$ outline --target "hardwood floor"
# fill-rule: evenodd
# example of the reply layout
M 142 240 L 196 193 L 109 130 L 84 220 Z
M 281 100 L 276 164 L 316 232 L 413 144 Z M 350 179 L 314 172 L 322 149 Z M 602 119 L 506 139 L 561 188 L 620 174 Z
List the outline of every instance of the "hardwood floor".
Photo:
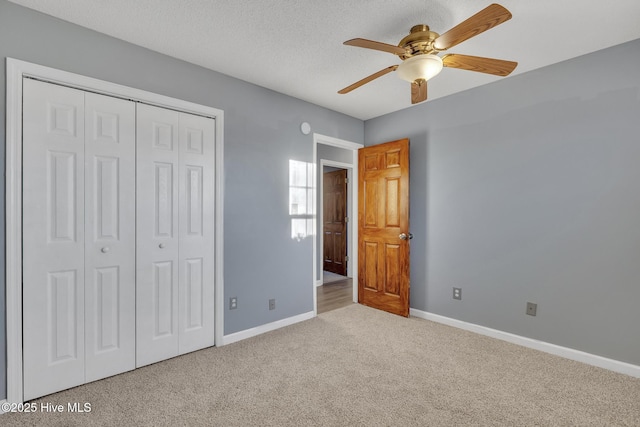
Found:
M 343 280 L 325 284 L 316 288 L 317 296 L 317 309 L 318 315 L 322 313 L 353 304 L 353 294 L 352 279 L 350 278 Z

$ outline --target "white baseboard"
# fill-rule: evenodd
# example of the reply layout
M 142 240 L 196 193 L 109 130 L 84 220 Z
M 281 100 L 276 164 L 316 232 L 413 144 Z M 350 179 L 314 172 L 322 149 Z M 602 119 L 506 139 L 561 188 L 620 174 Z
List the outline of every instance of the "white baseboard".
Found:
M 313 311 L 273 322 L 227 335 L 223 336 L 223 343 L 216 343 L 217 346 L 220 346 L 229 344 L 249 338 L 268 332 L 287 326 L 310 319 L 316 316 Z
M 322 280 L 318 280 L 316 281 L 315 282 L 315 287 L 318 287 L 323 285 L 323 281 Z
M 635 365 L 561 346 L 521 336 L 498 330 L 470 323 L 423 311 L 411 308 L 410 315 L 476 333 L 519 345 L 548 353 L 601 368 L 628 375 L 633 377 L 640 378 L 640 366 Z

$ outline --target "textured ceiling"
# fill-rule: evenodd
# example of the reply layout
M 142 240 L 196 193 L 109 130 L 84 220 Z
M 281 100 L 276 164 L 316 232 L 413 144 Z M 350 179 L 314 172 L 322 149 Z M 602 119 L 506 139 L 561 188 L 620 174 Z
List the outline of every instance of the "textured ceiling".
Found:
M 411 106 L 409 85 L 391 73 L 346 95 L 337 94 L 338 90 L 370 74 L 401 61 L 392 54 L 342 45 L 343 41 L 358 37 L 396 45 L 408 32 L 411 26 L 422 23 L 429 25 L 434 32 L 442 33 L 490 4 L 490 1 L 416 0 L 48 0 L 10 0 L 16 3 L 168 55 L 362 119 L 368 119 Z M 512 12 L 513 19 L 451 49 L 451 53 L 493 57 L 520 62 L 514 75 L 628 41 L 640 38 L 640 0 L 501 0 L 501 4 Z M 490 75 L 446 68 L 429 82 L 429 99 L 434 99 L 501 79 Z

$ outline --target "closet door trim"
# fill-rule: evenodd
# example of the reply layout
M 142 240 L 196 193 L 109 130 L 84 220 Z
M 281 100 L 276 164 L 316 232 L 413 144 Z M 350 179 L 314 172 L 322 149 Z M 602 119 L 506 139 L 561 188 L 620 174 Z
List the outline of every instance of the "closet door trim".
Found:
M 22 83 L 24 78 L 31 78 L 96 93 L 130 100 L 197 115 L 214 118 L 216 123 L 215 166 L 215 286 L 215 344 L 219 346 L 223 345 L 224 330 L 223 235 L 223 175 L 223 140 L 224 114 L 222 110 L 76 74 L 7 57 L 6 62 L 6 169 L 5 185 L 6 249 L 6 326 L 7 348 L 7 401 L 11 403 L 23 403 L 22 300 Z

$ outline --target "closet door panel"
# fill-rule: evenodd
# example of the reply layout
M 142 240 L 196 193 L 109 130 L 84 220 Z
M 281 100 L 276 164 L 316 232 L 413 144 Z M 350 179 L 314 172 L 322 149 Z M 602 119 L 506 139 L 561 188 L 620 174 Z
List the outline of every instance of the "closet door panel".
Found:
M 24 399 L 27 400 L 84 383 L 84 192 L 84 92 L 24 78 L 23 87 L 23 332 Z
M 85 96 L 85 160 L 86 170 L 85 227 L 86 375 L 87 382 L 135 369 L 135 171 L 135 106 L 133 102 L 87 92 Z
M 179 341 L 179 350 L 181 354 L 214 345 L 214 208 L 215 120 L 185 113 L 180 113 L 179 138 L 180 153 L 179 158 L 179 201 L 180 210 L 179 217 L 179 264 L 180 268 L 179 313 L 180 330 Z
M 178 355 L 179 326 L 178 321 L 178 285 L 179 269 L 178 262 L 179 240 L 178 207 L 178 112 L 146 105 L 140 103 L 137 107 L 137 219 L 136 224 L 137 247 L 136 251 L 137 267 L 136 305 L 137 309 L 136 366 L 142 366 Z

